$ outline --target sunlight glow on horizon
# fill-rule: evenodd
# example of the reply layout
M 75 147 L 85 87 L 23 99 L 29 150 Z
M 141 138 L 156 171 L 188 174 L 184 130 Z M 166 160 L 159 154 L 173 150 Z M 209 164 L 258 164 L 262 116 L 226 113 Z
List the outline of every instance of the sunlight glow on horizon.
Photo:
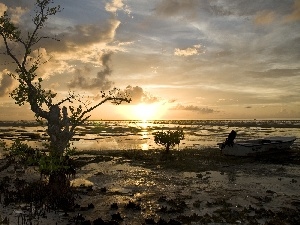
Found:
M 149 120 L 153 120 L 160 119 L 164 111 L 163 107 L 159 104 L 148 104 L 142 103 L 132 107 L 131 112 L 131 119 L 135 119 L 140 120 L 145 122 Z
M 281 1 L 265 0 L 263 5 L 260 1 L 244 1 L 240 4 L 230 1 L 216 1 L 212 4 L 202 1 L 183 1 L 179 4 L 167 0 L 142 2 L 137 0 L 130 1 L 120 0 L 93 1 L 65 0 L 53 1 L 52 6 L 59 4 L 62 10 L 55 15 L 50 16 L 37 38 L 47 36 L 39 44 L 32 46 L 28 55 L 28 69 L 37 62 L 36 79 L 43 78 L 42 88 L 58 93 L 51 103 L 67 106 L 69 117 L 73 115 L 69 106 L 77 108 L 80 104 L 84 110 L 99 104 L 103 99 L 100 91 L 104 91 L 108 97 L 110 89 L 117 88 L 121 94 L 131 99 L 131 103 L 123 102 L 119 105 L 108 101 L 86 114 L 90 120 L 129 120 L 142 122 L 146 126 L 154 120 L 218 120 L 223 119 L 300 120 L 300 69 L 299 58 L 300 46 L 294 43 L 300 38 L 299 23 L 300 0 Z M 7 75 L 11 72 L 15 74 L 17 66 L 6 53 L 4 39 L 0 35 L 0 49 L 5 54 L 0 54 L 0 121 L 35 120 L 35 115 L 28 101 L 23 107 L 16 104 L 10 93 L 17 88 L 18 80 Z M 35 14 L 34 1 L 19 1 L 5 0 L 0 2 L 0 15 L 7 11 L 9 17 L 20 30 L 22 34 L 30 33 L 35 26 L 31 19 Z M 26 52 L 21 42 L 9 41 L 11 51 L 16 58 L 21 60 Z M 66 101 L 72 92 L 76 97 L 73 102 Z M 49 111 L 45 104 L 42 110 Z M 21 35 L 20 39 L 26 39 L 26 35 Z

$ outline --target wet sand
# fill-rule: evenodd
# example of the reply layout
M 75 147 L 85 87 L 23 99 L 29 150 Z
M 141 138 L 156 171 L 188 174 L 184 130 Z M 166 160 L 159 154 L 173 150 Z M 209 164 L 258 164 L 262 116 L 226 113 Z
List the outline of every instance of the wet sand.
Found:
M 78 186 L 78 195 L 76 201 L 78 208 L 73 212 L 69 212 L 67 216 L 62 212 L 48 212 L 47 217 L 34 220 L 32 224 L 75 224 L 74 218 L 79 214 L 92 223 L 99 218 L 105 221 L 111 221 L 113 217 L 119 224 L 235 224 L 298 224 L 300 207 L 300 148 L 293 148 L 279 156 L 266 156 L 254 158 L 223 157 L 217 149 L 211 148 L 200 152 L 196 150 L 173 151 L 168 155 L 158 151 L 121 151 L 83 152 L 74 156 L 79 167 L 75 178 L 71 181 L 74 186 Z M 18 224 L 18 205 L 10 205 L 5 208 L 1 203 L 0 212 L 1 217 L 9 217 L 11 224 Z M 8 176 L 34 180 L 39 178 L 39 174 L 33 170 L 17 175 L 11 172 L 12 168 L 1 170 L 0 177 Z M 86 207 L 92 203 L 94 207 Z

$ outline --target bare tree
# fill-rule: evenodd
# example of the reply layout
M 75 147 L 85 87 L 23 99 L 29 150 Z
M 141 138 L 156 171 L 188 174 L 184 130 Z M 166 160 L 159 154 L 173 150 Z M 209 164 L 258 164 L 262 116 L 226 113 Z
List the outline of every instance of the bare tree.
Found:
M 28 103 L 37 120 L 47 120 L 47 133 L 50 138 L 50 155 L 54 157 L 61 157 L 66 149 L 75 133 L 75 128 L 90 118 L 90 112 L 106 102 L 111 102 L 118 105 L 123 102 L 130 102 L 131 100 L 127 95 L 115 88 L 107 93 L 101 92 L 101 100 L 93 105 L 91 103 L 83 102 L 81 97 L 72 92 L 64 99 L 54 101 L 57 95 L 50 90 L 44 89 L 41 84 L 43 79 L 37 76 L 37 70 L 43 63 L 41 54 L 34 58 L 32 56 L 33 49 L 44 39 L 55 39 L 48 36 L 40 36 L 39 31 L 44 28 L 47 21 L 50 17 L 61 11 L 60 5 L 51 7 L 54 2 L 53 0 L 37 0 L 35 4 L 35 14 L 32 19 L 34 29 L 25 33 L 13 23 L 9 15 L 5 12 L 0 19 L 0 34 L 4 42 L 5 50 L 4 54 L 8 55 L 16 66 L 15 72 L 8 74 L 18 82 L 18 87 L 11 92 L 10 96 L 14 99 L 16 104 L 21 105 Z M 14 51 L 17 45 L 23 52 Z M 75 100 L 79 102 L 79 106 L 75 107 L 74 104 Z M 71 104 L 70 107 L 65 105 Z

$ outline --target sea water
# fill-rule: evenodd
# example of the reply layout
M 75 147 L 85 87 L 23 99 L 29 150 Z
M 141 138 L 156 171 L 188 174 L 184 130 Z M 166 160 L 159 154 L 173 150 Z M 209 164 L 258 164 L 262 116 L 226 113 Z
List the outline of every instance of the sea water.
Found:
M 83 125 L 77 128 L 76 133 L 71 142 L 71 147 L 75 147 L 78 150 L 142 150 L 161 149 L 164 147 L 157 145 L 154 141 L 154 133 L 158 131 L 164 131 L 182 129 L 185 135 L 184 140 L 181 141 L 179 146 L 173 147 L 180 150 L 189 149 L 217 148 L 217 143 L 225 140 L 231 130 L 235 130 L 237 134 L 236 140 L 240 140 L 262 138 L 270 136 L 294 136 L 297 138 L 293 146 L 300 146 L 300 120 L 155 120 L 149 121 L 127 120 L 102 120 L 100 121 L 89 121 Z M 9 145 L 18 139 L 35 148 L 43 148 L 48 141 L 48 137 L 46 133 L 47 126 L 42 126 L 32 121 L 19 121 L 15 122 L 5 121 L 0 121 L 0 140 L 6 144 Z

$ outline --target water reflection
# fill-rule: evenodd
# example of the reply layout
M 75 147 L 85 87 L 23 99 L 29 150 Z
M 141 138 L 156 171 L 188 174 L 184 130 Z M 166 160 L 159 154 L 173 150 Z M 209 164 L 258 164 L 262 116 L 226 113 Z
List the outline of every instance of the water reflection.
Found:
M 72 180 L 70 185 L 74 187 L 90 187 L 94 185 L 93 182 L 90 181 L 82 178 L 77 178 L 73 180 Z
M 149 122 L 147 120 L 143 120 L 141 124 L 140 122 L 140 127 L 144 129 L 145 129 L 149 126 L 147 125 L 151 125 L 147 123 Z
M 142 145 L 141 143 L 141 150 L 149 150 L 149 145 L 147 143 L 143 143 Z
M 142 137 L 142 139 L 149 139 L 149 135 L 148 131 L 144 131 L 140 132 L 140 133 Z
M 183 120 L 148 121 L 89 121 L 84 125 L 78 128 L 77 132 L 72 141 L 73 146 L 81 150 L 126 150 L 137 149 L 146 150 L 159 149 L 162 147 L 155 144 L 153 133 L 157 131 L 175 129 L 179 126 L 184 130 L 185 138 L 180 144 L 179 149 L 191 148 L 196 149 L 211 147 L 217 147 L 216 143 L 224 141 L 228 134 L 232 129 L 236 130 L 238 134 L 236 139 L 251 139 L 269 136 L 296 136 L 297 138 L 294 145 L 300 145 L 300 133 L 299 129 L 300 125 L 300 121 L 255 121 L 255 125 L 252 121 L 203 121 L 197 120 L 193 121 Z M 17 138 L 24 141 L 32 147 L 42 148 L 43 142 L 47 142 L 48 137 L 44 128 L 33 122 L 29 123 L 21 122 L 2 122 L 0 124 L 0 137 L 5 143 L 10 144 Z M 39 139 L 32 139 L 38 135 Z

